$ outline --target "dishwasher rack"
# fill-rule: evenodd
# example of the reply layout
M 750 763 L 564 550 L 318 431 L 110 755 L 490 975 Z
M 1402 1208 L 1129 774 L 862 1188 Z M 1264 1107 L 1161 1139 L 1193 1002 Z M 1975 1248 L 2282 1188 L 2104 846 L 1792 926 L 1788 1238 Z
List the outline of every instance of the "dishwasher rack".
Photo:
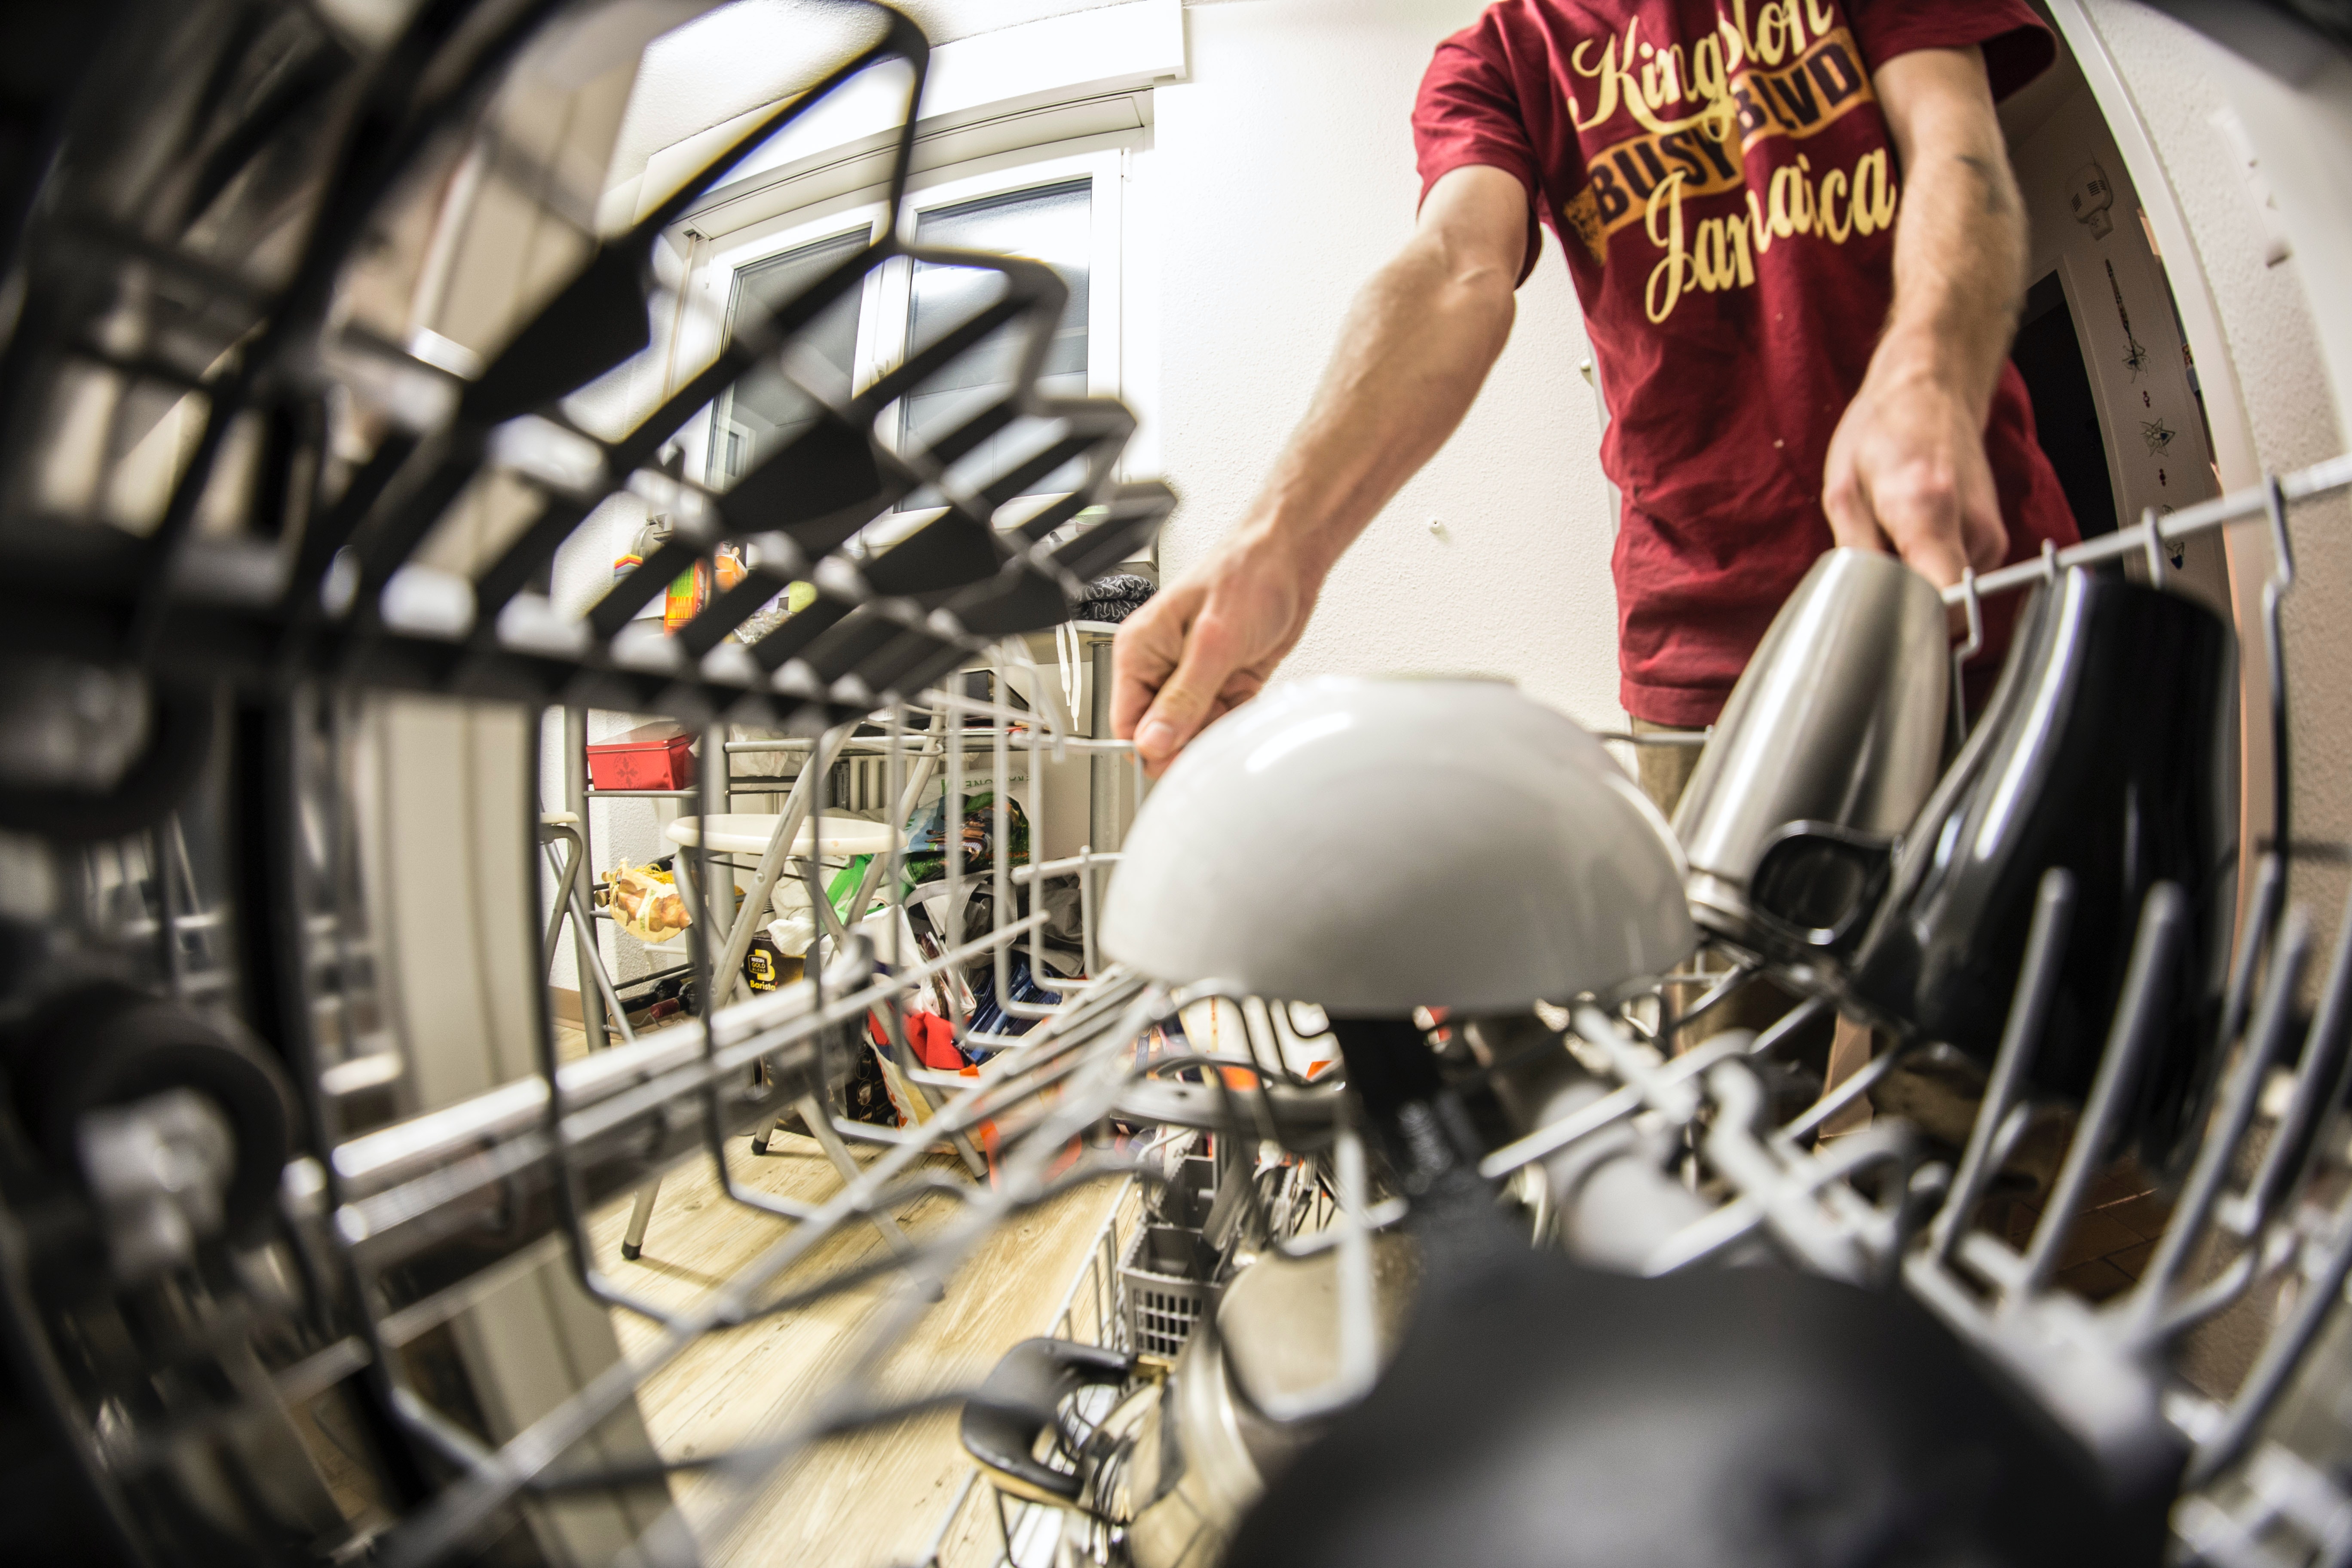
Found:
M 1044 843 L 1043 756 L 1117 748 L 1077 732 L 1019 640 L 1068 621 L 1092 581 L 1149 543 L 1173 495 L 1118 473 L 1134 417 L 1112 399 L 1045 397 L 1037 386 L 1068 288 L 1041 263 L 909 246 L 895 222 L 771 313 L 747 307 L 709 365 L 666 365 L 659 248 L 683 212 L 748 153 L 872 69 L 905 82 L 887 182 L 894 214 L 906 192 L 929 46 L 898 13 L 853 4 L 841 66 L 732 138 L 642 217 L 602 229 L 537 148 L 586 47 L 638 48 L 675 9 L 467 0 L 348 17 L 292 0 L 221 0 L 192 9 L 137 0 L 60 83 L 54 158 L 12 244 L 10 336 L 0 378 L 0 563 L 40 594 L 6 657 L 11 739 L 38 758 L 85 749 L 116 768 L 0 778 L 10 909 L 47 957 L 5 982 L 12 1064 L 110 1106 L 110 1120 L 68 1117 L 0 1148 L 0 1325 L 12 1377 L 0 1415 L 52 1510 L 21 1521 L 25 1547 L 125 1560 L 445 1560 L 481 1550 L 683 1561 L 699 1551 L 666 1485 L 679 1468 L 751 1484 L 812 1437 L 864 1418 L 842 1402 L 740 1453 L 663 1461 L 636 1421 L 636 1384 L 697 1337 L 856 1283 L 778 1279 L 844 1220 L 940 1190 L 968 1201 L 965 1220 L 902 1260 L 921 1283 L 1002 1215 L 1130 1162 L 1114 1146 L 1062 1171 L 1039 1130 L 1098 1121 L 1103 1044 L 1144 987 L 1099 965 L 1053 1018 L 1010 994 L 1011 947 L 1041 955 L 1054 884 L 1090 902 L 1105 862 L 1014 864 L 1001 788 L 1016 749 L 1032 768 L 1028 817 Z M 992 913 L 926 961 L 835 920 L 799 984 L 566 1062 L 546 1012 L 533 752 L 549 715 L 594 709 L 766 729 L 877 756 L 898 784 L 944 732 L 951 789 L 977 737 L 999 783 Z M 792 375 L 814 317 L 905 258 L 992 275 L 993 295 L 847 396 L 809 389 L 809 424 L 723 491 L 682 479 L 669 455 L 687 424 L 754 367 Z M 698 1152 L 715 1157 L 726 1198 L 783 1236 L 628 1361 L 589 1301 L 643 1310 L 625 1277 L 583 1246 L 586 1211 Z M 903 1133 L 856 1185 L 819 1205 L 782 1201 L 734 1180 L 727 1142 L 827 1096 L 877 1017 L 950 1144 L 994 1137 L 992 1186 L 927 1169 L 929 1132 Z M 526 213 L 572 274 L 478 326 L 479 357 L 388 313 L 435 268 L 446 289 L 480 286 L 435 237 L 493 197 Z M 934 1085 L 906 1060 L 902 1004 L 928 979 L 991 955 L 1003 1015 L 986 1070 Z M 629 495 L 671 516 L 670 540 L 577 616 L 548 596 L 552 557 L 602 506 Z M 669 637 L 635 615 L 701 554 L 749 541 L 748 575 Z M 901 401 L 988 355 L 1000 389 L 920 444 L 895 436 Z M 524 1287 L 542 1325 L 485 1358 L 483 1303 Z M 644 372 L 665 389 L 623 429 L 578 394 Z M 435 1011 L 425 952 L 461 961 L 479 1021 Z M 1030 682 L 978 702 L 933 684 L 974 663 Z M 734 634 L 794 582 L 815 598 L 748 643 Z M 426 739 L 490 773 L 434 795 Z M 715 910 L 698 910 L 688 959 L 709 998 Z M 940 501 L 876 541 L 864 529 L 920 491 Z M 897 847 L 872 878 L 894 911 L 906 902 Z M 558 1387 L 516 1390 L 495 1374 L 519 1356 Z M 472 834 L 472 858 L 442 857 L 452 826 Z M 950 835 L 945 877 L 966 878 L 961 837 Z M 820 767 L 800 810 L 827 812 Z M 1025 495 L 1076 465 L 1069 491 Z
M 1375 1194 L 1345 1085 L 1297 1066 L 1265 999 L 1150 977 L 1096 952 L 1093 913 L 1115 853 L 1045 858 L 1045 760 L 1126 754 L 1077 725 L 1019 638 L 1068 620 L 1093 579 L 1147 542 L 1173 497 L 1117 476 L 1133 418 L 1115 404 L 1034 391 L 1065 288 L 1041 265 L 906 247 L 893 226 L 685 378 L 628 430 L 596 432 L 567 399 L 647 353 L 654 247 L 740 157 L 866 68 L 896 62 L 912 83 L 892 152 L 892 206 L 905 192 L 928 47 L 904 17 L 866 5 L 876 35 L 807 93 L 759 120 L 644 219 L 607 234 L 551 200 L 579 259 L 570 280 L 508 321 L 508 346 L 462 374 L 430 340 L 396 341 L 360 313 L 385 256 L 420 260 L 418 207 L 467 161 L 561 194 L 501 118 L 569 11 L 546 0 L 421 6 L 383 37 L 340 34 L 305 4 L 142 6 L 91 74 L 19 249 L 24 302 L 0 376 L 1 566 L 47 590 L 26 607 L 11 685 L 75 697 L 34 720 L 143 736 L 112 784 L 0 787 L 1 847 L 53 962 L 5 983 L 9 1028 L 50 1008 L 143 1050 L 158 1015 L 87 1011 L 108 985 L 169 1001 L 171 1039 L 253 1093 L 234 1126 L 174 1086 L 105 1106 L 51 1148 L 0 1140 L 0 1309 L 19 1448 L 52 1456 L 55 1506 L 89 1550 L 131 1560 L 460 1562 L 486 1549 L 574 1558 L 588 1505 L 607 1506 L 614 1560 L 685 1564 L 753 1520 L 781 1477 L 824 1443 L 957 1404 L 966 1385 L 901 1386 L 878 1371 L 998 1226 L 1087 1183 L 1154 1183 L 1176 1129 L 1280 1152 L 1315 1171 L 1329 1224 L 1278 1244 L 1368 1272 L 1369 1235 L 1411 1215 L 1406 1197 Z M 1766 1068 L 1822 1007 L 1674 1055 L 1646 1010 L 1560 997 L 1543 1037 L 1613 1087 L 1590 1107 L 1489 1152 L 1479 1173 L 1494 1183 L 1633 1131 L 1679 1142 L 1713 1212 L 1663 1237 L 1644 1267 L 1666 1273 L 1758 1242 L 1806 1269 L 1916 1294 L 2121 1476 L 2186 1443 L 2189 1484 L 2171 1517 L 2181 1557 L 2239 1568 L 2346 1561 L 2352 1525 L 2327 1397 L 2345 1386 L 2352 1207 L 2340 1117 L 2352 1013 L 2352 934 L 2341 940 L 2295 1055 L 2309 922 L 2283 906 L 2284 816 L 2231 987 L 2235 1062 L 2163 1251 L 2120 1307 L 2095 1312 L 2052 1284 L 2072 1210 L 2057 1202 L 2021 1253 L 1971 1226 L 2007 1139 L 2038 1006 L 2028 983 L 1963 1159 L 1940 1171 L 1891 1125 L 1821 1146 L 1810 1135 L 1895 1068 L 1895 1052 L 1785 1122 L 1769 1116 Z M 931 762 L 960 823 L 966 739 L 984 736 L 994 800 L 984 865 L 946 835 L 946 937 L 936 955 L 907 951 L 904 822 L 847 913 L 824 921 L 803 982 L 566 1060 L 546 1010 L 530 746 L 549 715 L 589 709 L 764 726 L 878 760 L 890 802 Z M 440 1043 L 390 1000 L 413 930 L 391 923 L 384 725 L 429 708 L 517 748 L 499 853 L 448 872 L 453 909 L 489 911 L 520 1061 L 471 1091 L 427 1096 L 420 1082 Z M 908 255 L 998 275 L 997 300 L 852 398 L 824 398 L 810 434 L 725 492 L 681 480 L 660 456 L 690 418 L 755 363 L 791 368 L 813 319 L 880 265 Z M 881 1298 L 828 1381 L 774 1424 L 718 1449 L 665 1456 L 642 1437 L 637 1392 L 697 1344 L 878 1285 Z M 830 1197 L 788 1203 L 738 1180 L 746 1141 L 835 1088 L 874 1026 L 927 1110 Z M 681 1307 L 654 1302 L 590 1235 L 590 1211 L 691 1160 L 772 1243 Z M 573 1382 L 535 1408 L 498 1411 L 459 1330 L 489 1295 L 524 1276 L 655 1326 L 646 1349 L 577 1360 Z M 620 490 L 675 509 L 674 541 L 579 618 L 540 591 L 556 549 Z M 925 450 L 879 437 L 891 407 L 1003 333 L 1019 346 L 1015 384 Z M 2234 1401 L 2205 1400 L 2171 1375 L 2184 1332 L 2256 1291 L 2279 1291 L 2277 1326 Z M 2342 459 L 2086 549 L 2107 556 L 2244 517 L 2268 517 L 2285 567 L 2287 503 L 2352 479 Z M 632 626 L 634 613 L 699 553 L 750 536 L 762 562 L 673 638 Z M 969 1073 L 913 1060 L 905 1021 L 941 977 L 980 965 L 1007 1022 L 982 1031 L 944 987 Z M 192 438 L 137 529 L 120 516 L 143 405 L 180 408 Z M 2079 1196 L 2141 1038 L 2130 996 L 2058 1185 Z M 812 1268 L 828 1238 L 930 1195 L 955 1205 L 944 1224 L 871 1259 Z M 1115 1227 L 1063 1309 L 1066 1337 L 1119 1333 Z M 1376 1380 L 1368 1325 L 1346 1321 L 1338 1373 L 1306 1404 L 1341 1410 Z M 946 504 L 895 549 L 867 549 L 863 525 L 925 486 Z M 1053 1005 L 1012 996 L 1015 949 L 1037 976 L 1057 936 L 1078 959 Z M 814 583 L 816 603 L 751 646 L 730 636 L 791 581 Z M 1230 1047 L 1184 1038 L 1187 1009 L 1228 1004 L 1245 1026 Z M 1005 472 L 974 479 L 963 460 L 1016 427 L 1034 443 Z M 713 997 L 715 910 L 700 908 L 686 939 L 702 996 Z M 1026 764 L 1032 858 L 1015 854 L 1003 780 Z M 1085 481 L 1038 509 L 1019 492 L 1077 458 Z M 480 515 L 503 524 L 458 570 L 445 549 Z M 1003 1530 L 1013 1556 L 1064 1529 L 1038 1513 Z M 987 1499 L 975 1483 L 941 1528 L 939 1562 Z M 277 1152 L 254 1203 L 231 1155 Z M 2140 934 L 2160 955 L 2176 916 L 2156 900 Z M 297 1425 L 326 1400 L 341 1414 L 331 1445 Z M 974 667 L 1002 678 L 987 699 L 940 682 Z M 813 765 L 800 809 L 822 826 L 827 769 Z M 1717 973 L 1685 1023 L 1752 978 Z M 108 131 L 123 103 L 161 106 L 126 136 Z M 1962 608 L 2032 571 L 1956 589 Z

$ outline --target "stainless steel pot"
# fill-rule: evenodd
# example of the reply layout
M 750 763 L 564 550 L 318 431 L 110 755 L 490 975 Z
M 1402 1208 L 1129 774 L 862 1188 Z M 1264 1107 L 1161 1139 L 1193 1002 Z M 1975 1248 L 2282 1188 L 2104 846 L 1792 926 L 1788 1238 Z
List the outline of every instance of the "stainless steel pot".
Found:
M 1276 1421 L 1264 1412 L 1328 1383 L 1338 1374 L 1339 1254 L 1335 1248 L 1298 1261 L 1270 1254 L 1235 1276 L 1217 1310 L 1214 1332 L 1194 1332 L 1162 1390 L 1157 1420 L 1139 1409 L 1119 1461 L 1103 1467 L 1095 1489 L 1103 1516 L 1128 1522 L 1128 1546 L 1135 1568 L 1204 1568 L 1220 1561 L 1243 1515 L 1324 1424 Z M 1416 1249 L 1403 1235 L 1377 1236 L 1373 1248 L 1374 1300 L 1380 1359 L 1385 1365 L 1402 1339 L 1418 1272 Z
M 1689 860 L 1685 889 L 1697 923 L 1743 945 L 1777 952 L 1774 933 L 1751 920 L 1746 892 L 1759 858 L 1779 828 L 1801 819 L 1890 836 L 1902 831 L 1929 795 L 1938 772 L 1951 684 L 1946 611 L 1936 587 L 1890 555 L 1841 547 L 1822 556 L 1783 606 L 1736 687 L 1676 811 L 1673 826 Z
M 1277 1420 L 1265 1413 L 1331 1383 L 1339 1370 L 1339 1252 L 1335 1247 L 1301 1260 L 1268 1254 L 1234 1275 L 1211 1323 L 1195 1329 L 1166 1375 L 1152 1379 L 1134 1357 L 1065 1342 L 1029 1341 L 1009 1352 L 962 1418 L 963 1442 L 1001 1489 L 1081 1512 L 1123 1530 L 1133 1568 L 1213 1568 L 1244 1515 L 1326 1423 Z M 1402 1338 L 1419 1271 L 1417 1250 L 1402 1234 L 1381 1233 L 1372 1242 L 1377 1355 L 1385 1366 Z M 1063 1402 L 1085 1384 L 1118 1384 L 1145 1376 L 1072 1451 Z M 1059 1428 L 1063 1456 L 1059 1464 L 1035 1459 L 1033 1449 L 1048 1428 Z

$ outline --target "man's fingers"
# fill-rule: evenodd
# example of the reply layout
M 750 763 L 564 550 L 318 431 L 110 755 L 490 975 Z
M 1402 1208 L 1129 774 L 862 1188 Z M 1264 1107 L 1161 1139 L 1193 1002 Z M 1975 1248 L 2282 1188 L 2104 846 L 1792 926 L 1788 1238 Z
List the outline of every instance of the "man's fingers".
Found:
M 1131 739 L 1160 689 L 1177 665 L 1185 631 L 1182 616 L 1172 598 L 1161 598 L 1149 603 L 1121 626 L 1114 639 L 1114 687 L 1111 710 L 1112 733 L 1118 739 Z
M 1221 622 L 1211 614 L 1193 623 L 1174 672 L 1164 681 L 1133 735 L 1147 768 L 1155 773 L 1216 715 L 1216 702 L 1238 664 L 1232 640 Z
M 1954 478 L 1923 464 L 1911 466 L 1874 488 L 1874 504 L 1882 528 L 1905 563 L 1940 587 L 1958 583 L 1969 563 L 1964 540 L 1961 498 Z
M 2010 538 L 1996 501 L 1990 498 L 1979 498 L 1980 504 L 1967 507 L 1963 521 L 1965 551 L 1969 563 L 1981 574 L 2002 564 L 2008 558 Z
M 1935 533 L 1913 539 L 1900 552 L 1905 563 L 1940 588 L 1960 583 L 1969 562 L 1958 536 L 1948 533 Z
M 1887 545 L 1859 476 L 1849 467 L 1843 474 L 1832 479 L 1823 490 L 1822 504 L 1836 545 L 1885 552 Z

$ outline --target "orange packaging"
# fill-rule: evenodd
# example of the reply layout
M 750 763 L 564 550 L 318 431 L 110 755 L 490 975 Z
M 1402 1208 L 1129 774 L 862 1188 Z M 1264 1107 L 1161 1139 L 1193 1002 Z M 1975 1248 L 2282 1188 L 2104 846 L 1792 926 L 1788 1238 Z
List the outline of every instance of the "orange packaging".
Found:
M 743 563 L 730 552 L 719 551 L 710 562 L 697 562 L 688 571 L 678 574 L 667 587 L 664 608 L 664 631 L 674 634 L 705 608 L 714 595 L 710 579 L 715 566 L 718 593 L 722 594 L 739 584 L 747 574 Z

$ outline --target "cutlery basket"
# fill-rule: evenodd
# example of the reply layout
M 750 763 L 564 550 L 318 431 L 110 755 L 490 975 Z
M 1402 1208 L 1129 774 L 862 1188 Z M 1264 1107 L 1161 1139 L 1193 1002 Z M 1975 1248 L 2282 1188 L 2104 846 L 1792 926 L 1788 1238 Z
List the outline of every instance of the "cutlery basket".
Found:
M 1214 1198 L 1214 1160 L 1194 1155 L 1181 1161 L 1146 1224 L 1139 1227 L 1119 1268 L 1120 1291 L 1129 1346 L 1135 1352 L 1173 1359 L 1181 1349 L 1193 1326 L 1213 1304 L 1214 1254 L 1202 1232 Z

